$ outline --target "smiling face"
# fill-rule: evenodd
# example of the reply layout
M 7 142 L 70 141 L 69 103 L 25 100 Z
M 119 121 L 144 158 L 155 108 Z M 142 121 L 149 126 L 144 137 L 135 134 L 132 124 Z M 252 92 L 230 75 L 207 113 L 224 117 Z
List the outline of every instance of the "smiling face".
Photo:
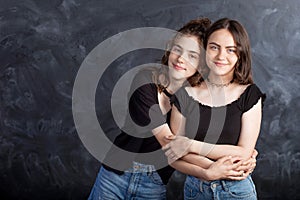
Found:
M 174 42 L 171 48 L 169 57 L 168 61 L 169 71 L 169 75 L 170 79 L 174 79 L 178 81 L 184 81 L 189 77 L 193 75 L 197 70 L 200 62 L 200 46 L 197 37 L 193 36 L 181 35 L 181 36 L 177 37 Z
M 219 29 L 211 34 L 209 37 L 207 42 L 206 57 L 207 66 L 208 66 L 210 70 L 209 75 L 210 79 L 216 76 L 221 78 L 224 80 L 232 80 L 236 63 L 238 62 L 237 48 L 236 44 L 232 35 L 227 29 Z

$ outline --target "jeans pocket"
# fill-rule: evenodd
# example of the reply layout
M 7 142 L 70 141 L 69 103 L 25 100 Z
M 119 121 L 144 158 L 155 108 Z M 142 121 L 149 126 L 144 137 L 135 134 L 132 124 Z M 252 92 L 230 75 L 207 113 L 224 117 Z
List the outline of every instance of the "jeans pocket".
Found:
M 148 176 L 153 183 L 159 185 L 164 185 L 161 178 L 158 173 L 154 171 L 155 172 L 152 172 L 148 173 Z
M 240 181 L 235 181 L 237 182 L 229 187 L 229 192 L 230 196 L 235 198 L 242 199 L 253 199 L 253 200 L 257 199 L 256 194 L 255 187 L 253 182 L 251 178 L 252 177 L 248 177 L 244 180 Z
M 187 178 L 184 185 L 184 199 L 193 200 L 191 199 L 196 199 L 198 198 L 200 194 L 199 185 L 195 183 L 189 178 L 187 176 Z

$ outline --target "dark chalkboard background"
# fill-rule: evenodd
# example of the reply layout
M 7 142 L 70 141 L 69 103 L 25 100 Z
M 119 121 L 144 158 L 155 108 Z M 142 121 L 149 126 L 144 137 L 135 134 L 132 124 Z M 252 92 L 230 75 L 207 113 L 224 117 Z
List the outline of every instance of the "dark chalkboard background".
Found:
M 100 164 L 83 146 L 78 136 L 74 125 L 72 113 L 72 90 L 77 71 L 87 54 L 102 41 L 120 32 L 133 28 L 149 26 L 177 29 L 189 20 L 201 16 L 206 16 L 214 20 L 223 17 L 235 18 L 245 25 L 250 35 L 253 57 L 254 78 L 257 84 L 267 95 L 261 133 L 257 147 L 260 153 L 257 162 L 257 167 L 253 175 L 257 188 L 259 199 L 300 199 L 300 144 L 300 88 L 299 84 L 300 66 L 300 2 L 296 0 L 253 0 L 248 2 L 240 0 L 171 0 L 150 1 L 138 0 L 107 1 L 99 0 L 0 0 L 0 199 L 75 199 L 86 199 L 92 186 Z M 114 70 L 109 70 L 100 84 L 103 91 L 109 91 L 112 86 L 106 81 L 117 80 L 121 74 L 138 64 L 160 58 L 161 53 L 154 52 L 146 55 L 137 52 L 137 56 L 129 55 L 121 58 L 113 64 Z M 168 199 L 182 199 L 182 184 L 185 176 L 175 172 L 169 184 Z M 104 103 L 109 96 L 102 95 Z

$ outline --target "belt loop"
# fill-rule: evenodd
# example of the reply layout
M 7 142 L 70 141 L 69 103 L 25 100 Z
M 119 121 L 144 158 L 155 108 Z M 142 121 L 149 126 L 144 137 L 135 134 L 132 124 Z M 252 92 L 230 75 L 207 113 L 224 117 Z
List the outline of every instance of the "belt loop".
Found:
M 148 176 L 151 176 L 153 172 L 154 171 L 155 171 L 153 168 L 153 166 L 149 166 L 151 165 L 147 166 L 147 170 L 146 171 Z
M 199 187 L 201 194 L 203 191 L 203 181 L 199 179 Z
M 226 184 L 226 181 L 225 180 L 221 180 L 222 186 L 225 192 L 226 191 L 227 192 L 229 190 Z

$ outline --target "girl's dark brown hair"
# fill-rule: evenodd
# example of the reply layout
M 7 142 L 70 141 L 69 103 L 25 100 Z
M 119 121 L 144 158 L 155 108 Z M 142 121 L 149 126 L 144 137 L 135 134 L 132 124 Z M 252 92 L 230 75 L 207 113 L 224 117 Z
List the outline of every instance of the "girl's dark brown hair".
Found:
M 205 33 L 212 22 L 207 18 L 200 18 L 198 19 L 192 20 L 190 21 L 181 28 L 179 29 L 177 34 L 175 36 L 170 42 L 170 46 L 172 46 L 175 39 L 183 35 L 190 36 L 195 36 L 198 40 L 199 44 L 203 49 L 203 43 L 205 35 Z M 170 53 L 169 49 L 167 49 L 161 61 L 162 66 L 158 71 L 154 72 L 153 76 L 153 80 L 155 84 L 156 83 L 158 87 L 160 92 L 164 89 L 169 85 L 168 68 L 168 60 Z M 200 63 L 199 70 L 193 75 L 187 79 L 188 83 L 192 86 L 198 85 L 201 81 L 203 79 L 201 75 L 202 73 L 201 71 L 205 61 L 204 58 L 204 51 L 201 51 Z
M 238 21 L 227 18 L 222 18 L 212 24 L 208 30 L 207 30 L 204 41 L 204 47 L 206 51 L 207 47 L 207 46 L 209 38 L 214 32 L 221 29 L 225 29 L 229 31 L 232 35 L 237 47 L 237 52 L 238 60 L 235 66 L 233 81 L 238 83 L 246 85 L 247 84 L 252 84 L 253 82 L 252 76 L 251 61 L 251 53 L 249 36 L 248 36 L 247 32 L 243 26 L 243 25 L 238 22 Z M 208 69 L 207 65 L 206 68 Z

